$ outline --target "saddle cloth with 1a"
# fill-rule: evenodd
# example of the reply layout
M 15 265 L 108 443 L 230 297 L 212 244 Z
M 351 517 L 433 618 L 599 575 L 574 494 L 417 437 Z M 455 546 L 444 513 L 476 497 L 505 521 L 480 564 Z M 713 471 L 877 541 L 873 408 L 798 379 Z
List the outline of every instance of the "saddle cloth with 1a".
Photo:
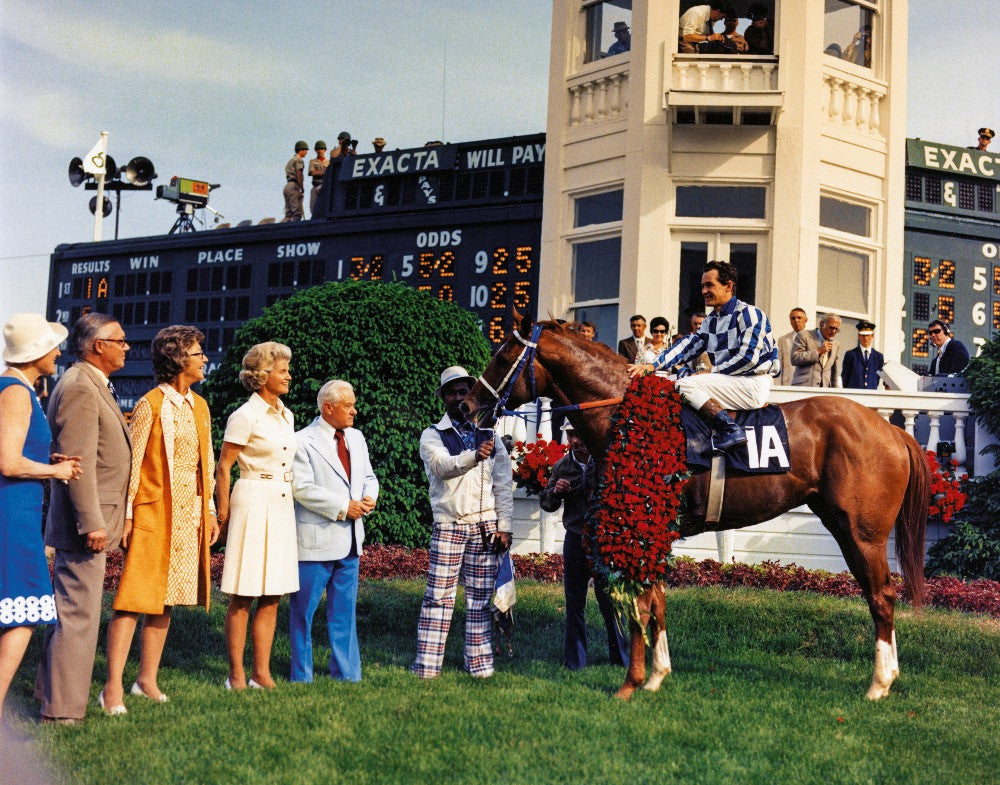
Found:
M 783 413 L 777 406 L 767 406 L 760 409 L 730 412 L 738 426 L 744 428 L 747 436 L 747 443 L 729 450 L 726 454 L 726 473 L 763 474 L 778 474 L 788 472 L 790 467 L 790 453 L 786 425 Z M 686 460 L 690 470 L 696 472 L 710 467 L 712 457 L 709 425 L 693 410 L 684 405 L 681 410 L 681 419 L 687 441 Z

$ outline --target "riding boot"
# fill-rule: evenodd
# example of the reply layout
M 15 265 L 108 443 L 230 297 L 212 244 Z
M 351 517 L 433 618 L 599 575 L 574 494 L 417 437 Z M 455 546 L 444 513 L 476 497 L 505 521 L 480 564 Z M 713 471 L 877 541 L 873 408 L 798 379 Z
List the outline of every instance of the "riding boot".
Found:
M 747 443 L 747 438 L 743 428 L 737 425 L 722 405 L 712 397 L 698 410 L 702 418 L 708 422 L 713 431 L 712 441 L 713 451 L 717 453 L 723 453 L 736 446 Z

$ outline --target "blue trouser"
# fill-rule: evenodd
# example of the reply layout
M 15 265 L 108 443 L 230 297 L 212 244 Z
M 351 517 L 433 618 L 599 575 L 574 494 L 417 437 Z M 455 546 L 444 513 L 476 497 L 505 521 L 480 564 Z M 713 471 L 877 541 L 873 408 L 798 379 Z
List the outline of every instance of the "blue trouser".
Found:
M 290 596 L 291 682 L 312 682 L 313 676 L 312 621 L 324 591 L 327 592 L 327 626 L 331 649 L 329 672 L 333 678 L 346 681 L 361 681 L 361 663 L 356 624 L 356 603 L 358 587 L 359 557 L 352 556 L 343 559 L 330 561 L 302 561 L 298 563 L 300 590 Z
M 564 564 L 564 588 L 566 615 L 566 626 L 564 652 L 564 666 L 574 670 L 585 667 L 587 663 L 586 643 L 587 635 L 585 618 L 588 584 L 591 577 L 581 534 L 566 531 L 563 550 Z M 610 663 L 627 666 L 629 661 L 627 642 L 617 628 L 611 601 L 602 582 L 595 578 L 594 585 L 597 602 L 605 624 Z

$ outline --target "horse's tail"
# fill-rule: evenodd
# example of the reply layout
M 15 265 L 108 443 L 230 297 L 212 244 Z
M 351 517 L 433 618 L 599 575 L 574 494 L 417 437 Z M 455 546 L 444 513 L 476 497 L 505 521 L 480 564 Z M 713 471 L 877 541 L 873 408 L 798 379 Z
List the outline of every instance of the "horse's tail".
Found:
M 903 575 L 905 588 L 910 602 L 917 609 L 923 604 L 925 597 L 924 564 L 925 560 L 925 540 L 929 501 L 929 471 L 923 451 L 912 437 L 904 433 L 904 441 L 909 453 L 910 475 L 903 501 L 896 519 L 895 536 L 895 552 Z

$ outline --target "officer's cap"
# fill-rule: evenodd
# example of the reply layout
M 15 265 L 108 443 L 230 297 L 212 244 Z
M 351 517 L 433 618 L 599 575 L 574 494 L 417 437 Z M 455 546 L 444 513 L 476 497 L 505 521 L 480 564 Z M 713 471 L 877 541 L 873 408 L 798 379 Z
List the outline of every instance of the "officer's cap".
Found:
M 992 140 L 995 136 L 995 132 L 990 128 L 985 127 L 978 129 L 979 136 L 984 136 Z
M 873 335 L 876 325 L 870 321 L 864 320 L 860 320 L 857 324 L 857 329 L 858 335 Z

